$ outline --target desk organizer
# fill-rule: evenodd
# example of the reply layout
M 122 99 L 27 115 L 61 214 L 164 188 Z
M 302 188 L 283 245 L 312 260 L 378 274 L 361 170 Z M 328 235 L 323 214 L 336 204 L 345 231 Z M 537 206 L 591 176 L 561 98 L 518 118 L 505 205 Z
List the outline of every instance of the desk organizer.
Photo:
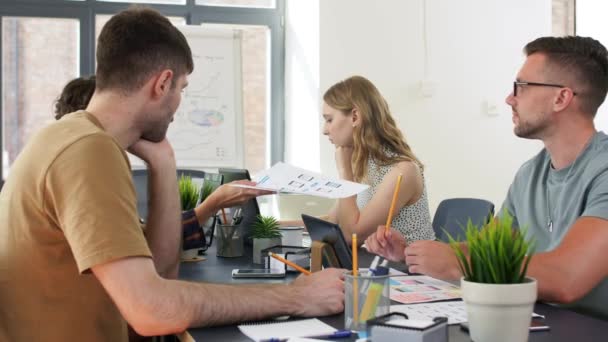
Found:
M 448 342 L 448 321 L 446 317 L 436 317 L 431 321 L 419 321 L 409 320 L 407 315 L 400 313 L 389 313 L 371 320 L 367 321 L 367 333 L 373 342 L 388 342 L 397 341 L 420 342 Z
M 275 253 L 285 259 L 293 262 L 305 269 L 310 269 L 310 248 L 298 246 L 285 246 L 281 245 L 268 248 L 263 250 L 261 254 L 265 256 L 265 263 L 264 261 L 265 268 L 277 269 L 279 268 L 283 269 L 287 272 L 297 271 L 292 267 L 282 263 L 268 255 L 269 252 Z

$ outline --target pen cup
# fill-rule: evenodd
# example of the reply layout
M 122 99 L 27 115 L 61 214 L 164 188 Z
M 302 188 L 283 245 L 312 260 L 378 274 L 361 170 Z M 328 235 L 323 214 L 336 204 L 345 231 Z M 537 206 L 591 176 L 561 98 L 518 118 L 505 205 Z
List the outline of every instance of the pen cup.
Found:
M 366 321 L 388 313 L 390 309 L 390 297 L 389 293 L 390 287 L 390 280 L 389 275 L 373 276 L 359 275 L 354 277 L 352 271 L 345 273 L 345 329 L 355 331 L 364 331 L 366 328 Z
M 222 257 L 239 257 L 243 256 L 244 243 L 243 238 L 242 230 L 240 225 L 226 225 L 218 224 L 216 228 L 217 252 L 217 256 Z

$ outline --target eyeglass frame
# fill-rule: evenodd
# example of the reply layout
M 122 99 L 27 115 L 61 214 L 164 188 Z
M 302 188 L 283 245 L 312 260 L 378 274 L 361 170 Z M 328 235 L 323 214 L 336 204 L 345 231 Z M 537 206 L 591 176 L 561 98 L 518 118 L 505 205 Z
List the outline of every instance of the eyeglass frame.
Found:
M 513 96 L 516 97 L 517 95 L 517 87 L 520 86 L 526 86 L 524 85 L 531 86 L 542 86 L 560 88 L 569 88 L 569 87 L 562 85 L 554 84 L 542 83 L 534 82 L 518 81 L 514 81 L 513 84 Z M 573 95 L 577 95 L 577 93 L 573 91 L 572 90 Z

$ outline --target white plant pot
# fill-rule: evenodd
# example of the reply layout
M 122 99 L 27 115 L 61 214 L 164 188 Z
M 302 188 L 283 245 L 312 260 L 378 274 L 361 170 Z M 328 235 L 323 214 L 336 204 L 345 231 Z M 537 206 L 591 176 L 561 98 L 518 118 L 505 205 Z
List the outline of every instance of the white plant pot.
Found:
M 281 237 L 276 237 L 278 238 L 273 238 L 253 239 L 253 263 L 258 264 L 264 264 L 264 256 L 261 255 L 261 251 L 272 246 L 281 245 Z
M 524 342 L 528 340 L 530 321 L 537 295 L 537 281 L 532 278 L 526 278 L 526 282 L 519 284 L 489 284 L 469 282 L 461 278 L 461 285 L 463 296 L 466 306 L 470 336 L 474 342 Z

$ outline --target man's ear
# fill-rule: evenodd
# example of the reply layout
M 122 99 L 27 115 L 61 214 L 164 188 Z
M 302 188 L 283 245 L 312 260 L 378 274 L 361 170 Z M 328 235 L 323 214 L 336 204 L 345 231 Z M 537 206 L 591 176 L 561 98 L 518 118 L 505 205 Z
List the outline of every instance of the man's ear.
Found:
M 165 69 L 158 74 L 154 82 L 153 87 L 153 98 L 159 98 L 163 96 L 168 93 L 171 88 L 173 80 L 173 71 L 169 69 Z
M 567 108 L 571 103 L 573 99 L 574 95 L 574 92 L 569 88 L 561 88 L 556 97 L 554 98 L 553 109 L 556 112 L 560 112 Z

